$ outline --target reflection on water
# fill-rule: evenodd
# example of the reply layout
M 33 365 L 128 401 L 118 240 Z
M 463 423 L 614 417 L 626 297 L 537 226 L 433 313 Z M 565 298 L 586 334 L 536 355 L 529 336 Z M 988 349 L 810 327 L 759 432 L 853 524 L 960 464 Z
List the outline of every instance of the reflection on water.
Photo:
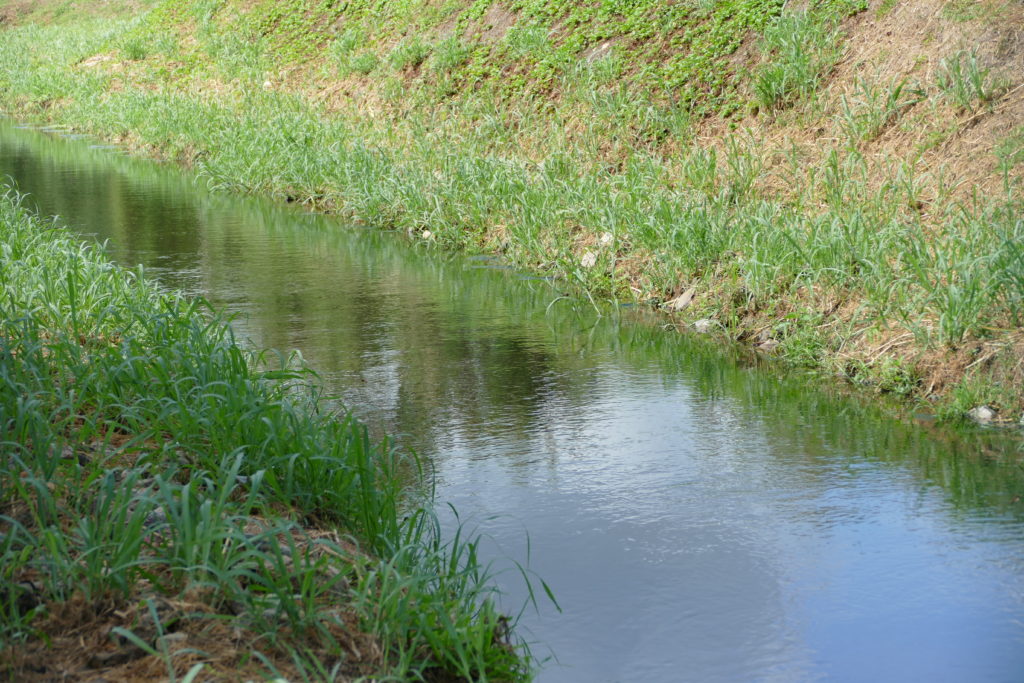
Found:
M 150 275 L 237 314 L 236 329 L 257 345 L 300 350 L 333 391 L 379 433 L 394 433 L 434 464 L 439 494 L 487 534 L 487 552 L 494 557 L 530 558 L 530 567 L 551 584 L 565 612 L 544 605 L 522 619 L 543 655 L 549 647 L 558 657 L 540 675 L 541 681 L 815 680 L 1019 681 L 1024 672 L 1024 473 L 1016 445 L 995 431 L 945 436 L 880 418 L 867 407 L 810 390 L 799 378 L 780 378 L 729 360 L 702 344 L 644 322 L 642 311 L 618 310 L 599 318 L 590 307 L 559 301 L 557 283 L 508 271 L 490 259 L 448 257 L 385 235 L 255 201 L 210 196 L 180 175 L 91 146 L 0 124 L 0 175 L 11 175 L 43 214 L 58 214 L 78 231 L 107 241 L 109 254 L 126 265 L 143 264 Z M 524 596 L 515 571 L 501 575 L 513 606 Z

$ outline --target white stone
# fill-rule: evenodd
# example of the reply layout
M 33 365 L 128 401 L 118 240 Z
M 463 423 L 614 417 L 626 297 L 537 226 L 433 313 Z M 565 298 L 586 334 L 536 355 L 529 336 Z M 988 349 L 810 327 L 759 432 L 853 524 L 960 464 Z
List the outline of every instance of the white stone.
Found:
M 988 406 L 983 405 L 972 409 L 967 413 L 968 417 L 977 422 L 982 423 L 991 422 L 996 416 L 996 412 Z

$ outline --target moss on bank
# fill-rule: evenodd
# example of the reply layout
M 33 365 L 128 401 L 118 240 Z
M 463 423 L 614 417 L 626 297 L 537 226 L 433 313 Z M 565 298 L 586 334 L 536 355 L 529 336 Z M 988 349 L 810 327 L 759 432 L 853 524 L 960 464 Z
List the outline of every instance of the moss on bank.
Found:
M 519 2 L 195 2 L 151 2 L 153 10 L 116 24 L 91 22 L 83 10 L 59 27 L 31 23 L 8 31 L 0 56 L 0 103 L 15 115 L 47 117 L 191 165 L 215 187 L 274 195 L 459 248 L 499 251 L 518 265 L 543 270 L 599 296 L 645 300 L 668 309 L 682 328 L 697 321 L 782 358 L 881 391 L 926 403 L 946 418 L 987 402 L 1002 419 L 1016 420 L 1024 408 L 1021 319 L 1024 288 L 1020 191 L 1023 51 L 1007 27 L 1020 17 L 1019 7 L 982 3 L 968 13 L 955 3 L 817 2 L 795 11 L 765 0 L 688 3 L 523 1 Z
M 364 427 L 351 418 L 322 413 L 313 377 L 304 369 L 238 347 L 227 325 L 197 303 L 160 291 L 133 273 L 120 269 L 55 226 L 28 215 L 9 194 L 0 197 L 0 614 L 0 672 L 12 680 L 84 679 L 98 676 L 121 680 L 232 680 L 283 677 L 289 680 L 352 680 L 368 676 L 404 680 L 516 680 L 529 678 L 530 655 L 511 641 L 511 623 L 495 608 L 487 571 L 477 562 L 473 538 L 442 539 L 428 508 L 419 506 L 414 464 L 386 444 L 371 443 Z

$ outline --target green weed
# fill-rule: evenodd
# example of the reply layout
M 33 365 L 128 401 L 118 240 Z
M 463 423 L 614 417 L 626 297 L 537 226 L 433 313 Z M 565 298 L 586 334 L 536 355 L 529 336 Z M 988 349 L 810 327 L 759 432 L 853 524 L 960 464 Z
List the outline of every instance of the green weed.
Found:
M 132 39 L 124 42 L 121 46 L 121 51 L 127 60 L 137 61 L 145 59 L 148 55 L 148 48 L 140 39 Z
M 337 651 L 336 632 L 350 627 L 342 612 L 361 616 L 365 606 L 387 599 L 380 584 L 354 581 L 364 564 L 380 562 L 403 587 L 401 620 L 364 620 L 385 643 L 385 672 L 404 679 L 430 667 L 475 679 L 524 677 L 530 662 L 526 650 L 506 647 L 508 632 L 496 630 L 506 619 L 495 610 L 489 572 L 474 555 L 475 539 L 444 542 L 428 511 L 406 492 L 417 464 L 385 443 L 371 443 L 365 428 L 349 416 L 333 416 L 319 406 L 315 378 L 296 362 L 246 350 L 236 345 L 228 326 L 198 303 L 159 290 L 142 279 L 117 268 L 58 229 L 32 218 L 9 195 L 0 199 L 0 497 L 0 509 L 21 511 L 0 519 L 0 612 L 0 649 L 35 636 L 33 621 L 44 601 L 110 601 L 137 619 L 113 629 L 125 642 L 164 661 L 169 679 L 196 678 L 199 670 L 178 671 L 178 656 L 203 652 L 169 649 L 170 618 L 155 608 L 194 590 L 206 594 L 211 613 L 187 617 L 225 622 L 259 635 L 246 657 L 265 660 L 269 674 L 284 663 L 267 653 L 292 652 L 288 665 L 302 676 L 318 675 L 328 652 Z M 330 540 L 314 538 L 299 522 L 312 519 L 362 542 L 357 554 Z
M 427 58 L 431 54 L 432 46 L 418 38 L 412 38 L 401 41 L 388 55 L 388 60 L 392 67 L 397 70 L 403 70 L 409 68 L 415 68 L 421 65 Z
M 365 52 L 354 56 L 348 60 L 346 65 L 347 69 L 342 70 L 362 75 L 366 75 L 374 71 L 378 65 L 379 61 L 378 57 L 374 54 L 369 52 Z
M 925 98 L 925 91 L 919 87 L 911 87 L 905 79 L 883 86 L 861 77 L 856 79 L 856 89 L 851 98 L 844 95 L 841 99 L 841 111 L 840 124 L 852 142 L 869 141 L 878 137 L 901 116 L 903 111 L 913 106 Z
M 1003 179 L 1004 189 L 1008 198 L 1012 197 L 1015 186 L 1012 174 L 1017 167 L 1024 163 L 1024 125 L 1016 129 L 1004 138 L 996 145 L 995 152 L 997 159 L 997 169 Z
M 521 25 L 517 24 L 508 31 L 504 39 L 506 45 L 512 56 L 516 58 L 521 58 L 529 56 L 541 56 L 549 47 L 549 30 L 539 25 Z
M 952 103 L 964 110 L 974 111 L 977 105 L 985 105 L 992 101 L 998 91 L 998 87 L 991 75 L 991 71 L 980 64 L 976 52 L 972 51 L 960 51 L 943 59 L 939 69 L 936 84 L 945 97 Z
M 754 75 L 753 90 L 762 107 L 767 110 L 781 108 L 814 94 L 826 72 L 839 57 L 838 31 L 831 18 L 808 12 L 783 13 L 776 21 L 765 29 L 761 48 L 763 53 L 772 56 Z
M 458 39 L 453 36 L 438 43 L 434 48 L 431 58 L 433 68 L 438 71 L 443 72 L 450 72 L 465 63 L 469 56 L 470 52 L 469 48 Z

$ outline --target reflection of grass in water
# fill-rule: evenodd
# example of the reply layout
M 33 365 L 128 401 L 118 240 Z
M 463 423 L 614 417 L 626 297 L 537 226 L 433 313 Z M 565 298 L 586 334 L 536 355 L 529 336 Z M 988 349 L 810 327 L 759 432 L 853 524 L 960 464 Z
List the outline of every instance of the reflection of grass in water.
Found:
M 949 77 L 926 85 L 862 81 L 841 100 L 846 109 L 833 113 L 814 99 L 841 43 L 835 21 L 860 7 L 857 3 L 826 3 L 809 13 L 781 13 L 780 3 L 682 3 L 661 19 L 694 29 L 692 44 L 661 65 L 673 74 L 712 74 L 740 37 L 755 30 L 765 37 L 751 87 L 764 80 L 763 106 L 784 123 L 806 119 L 836 127 L 837 143 L 818 158 L 796 147 L 769 155 L 757 139 L 723 134 L 714 150 L 691 138 L 706 111 L 687 104 L 687 91 L 675 98 L 643 86 L 643 70 L 630 70 L 632 42 L 612 39 L 608 23 L 591 36 L 593 7 L 525 2 L 518 21 L 494 44 L 502 59 L 529 68 L 495 75 L 481 61 L 481 48 L 461 32 L 446 42 L 413 31 L 400 42 L 372 39 L 396 27 L 365 22 L 367 7 L 353 7 L 344 31 L 323 48 L 334 71 L 384 70 L 356 112 L 345 108 L 328 118 L 318 104 L 265 89 L 257 68 L 236 69 L 245 49 L 213 42 L 171 64 L 153 57 L 132 66 L 132 77 L 167 87 L 109 92 L 102 65 L 70 70 L 64 66 L 100 52 L 120 35 L 168 30 L 168 5 L 137 26 L 66 29 L 27 27 L 9 33 L 0 53 L 18 107 L 33 101 L 61 120 L 157 149 L 161 155 L 191 163 L 211 187 L 264 194 L 338 212 L 374 225 L 431 236 L 431 244 L 502 251 L 514 263 L 556 274 L 599 297 L 664 301 L 693 285 L 698 294 L 684 315 L 718 320 L 740 338 L 769 335 L 791 363 L 810 363 L 883 388 L 892 385 L 882 351 L 907 363 L 914 397 L 951 392 L 955 381 L 934 370 L 1011 329 L 1023 292 L 1004 245 L 1015 239 L 1014 194 L 975 198 L 971 204 L 917 155 L 880 160 L 862 148 L 892 130 L 901 133 L 906 112 L 963 96 L 974 106 L 997 92 L 967 60 L 947 61 Z M 652 3 L 634 3 L 607 21 L 653 45 L 673 39 L 650 24 Z M 707 84 L 707 91 L 688 93 L 711 106 L 738 107 L 734 86 Z M 577 36 L 552 38 L 547 26 L 561 11 L 577 21 Z M 989 367 L 969 365 L 989 379 L 1016 369 L 1008 351 Z M 1021 396 L 994 390 L 985 399 L 1019 415 Z M 54 61 L 27 64 L 28 45 L 44 45 Z M 396 22 L 408 20 L 411 3 L 380 10 Z M 208 12 L 202 16 L 206 33 L 216 38 L 222 16 Z M 709 17 L 736 18 L 738 35 L 723 33 Z M 215 82 L 219 98 L 182 96 Z M 279 45 L 268 37 L 259 54 L 280 60 Z M 886 346 L 891 336 L 911 333 L 908 345 Z M 737 11 L 755 5 L 766 11 L 756 17 Z M 965 409 L 954 396 L 948 415 Z M 543 94 L 558 93 L 557 107 Z
M 125 660 L 149 654 L 163 660 L 172 679 L 202 659 L 210 669 L 236 672 L 236 667 L 297 676 L 324 675 L 339 651 L 346 651 L 359 669 L 405 676 L 413 669 L 443 670 L 465 678 L 514 676 L 529 660 L 505 644 L 509 625 L 492 604 L 488 572 L 475 558 L 476 539 L 462 535 L 443 541 L 432 515 L 407 497 L 399 471 L 410 467 L 393 447 L 371 443 L 364 428 L 352 420 L 319 413 L 316 388 L 305 368 L 241 350 L 224 324 L 208 316 L 202 305 L 162 293 L 25 214 L 7 198 L 0 205 L 2 314 L 0 325 L 1 492 L 4 516 L 0 553 L 5 589 L 0 592 L 0 647 L 15 647 L 14 668 L 52 655 L 37 647 L 36 628 L 84 660 L 91 654 L 64 637 L 62 614 L 72 609 L 119 634 Z M 232 627 L 249 634 L 253 649 L 227 649 Z M 212 660 L 194 647 L 215 652 Z
M 377 231 L 339 229 L 330 217 L 302 216 L 267 202 L 239 201 L 211 193 L 200 200 L 197 242 L 204 244 L 210 280 L 225 281 L 222 264 L 234 258 L 243 288 L 254 293 L 297 289 L 309 295 L 283 309 L 277 296 L 249 314 L 255 327 L 268 333 L 271 345 L 289 344 L 288 319 L 297 312 L 323 330 L 349 330 L 309 341 L 329 349 L 313 362 L 326 373 L 359 373 L 375 327 L 386 326 L 399 353 L 410 357 L 438 347 L 437 340 L 482 335 L 489 343 L 471 348 L 480 367 L 530 367 L 540 375 L 562 378 L 545 389 L 570 402 L 584 401 L 589 388 L 575 381 L 596 368 L 594 354 L 579 353 L 582 347 L 613 351 L 616 361 L 638 369 L 654 364 L 669 377 L 694 377 L 704 393 L 740 403 L 753 421 L 766 404 L 781 416 L 779 420 L 757 424 L 785 442 L 814 437 L 800 432 L 800 424 L 827 425 L 818 436 L 830 449 L 856 443 L 864 456 L 908 464 L 920 461 L 920 473 L 954 492 L 965 507 L 999 502 L 1000 485 L 1020 480 L 1020 473 L 1008 464 L 993 467 L 959 453 L 998 451 L 1000 439 L 994 431 L 957 436 L 923 435 L 881 419 L 882 412 L 860 401 L 830 398 L 831 379 L 824 379 L 821 393 L 806 390 L 815 381 L 799 375 L 779 383 L 779 367 L 753 374 L 723 363 L 719 344 L 653 329 L 664 320 L 642 310 L 617 315 L 607 308 L 600 320 L 589 305 L 576 299 L 551 304 L 564 289 L 564 283 L 521 279 L 519 274 L 484 272 L 471 267 L 495 260 L 486 254 L 468 260 L 438 259 L 429 251 L 410 248 L 394 235 Z M 465 391 L 450 363 L 463 363 L 464 346 L 454 346 L 416 364 L 402 363 L 400 379 L 408 405 L 395 429 L 414 436 L 421 450 L 432 452 L 434 439 L 444 440 L 444 426 L 428 418 L 447 395 Z M 129 159 L 84 151 L 83 145 L 53 144 L 41 136 L 21 135 L 22 141 L 41 140 L 35 154 L 60 157 L 62 165 L 108 168 L 158 188 L 156 195 L 174 203 L 195 201 L 193 183 L 166 169 Z M 483 372 L 474 398 L 459 402 L 465 424 L 478 424 L 497 410 L 516 411 L 524 434 L 528 433 L 536 404 L 513 383 L 516 400 L 510 401 L 506 374 Z M 223 253 L 222 217 L 229 214 L 256 235 L 273 235 L 276 257 L 296 267 L 268 268 L 257 252 Z M 368 294 L 337 301 L 336 273 L 361 273 L 371 283 L 383 278 L 397 284 L 382 307 Z M 910 378 L 899 364 L 889 362 L 880 378 L 891 392 L 905 391 Z M 74 177 L 42 164 L 35 172 L 54 171 L 52 195 L 72 196 Z M 497 328 L 466 314 L 483 306 L 500 322 Z M 541 341 L 516 347 L 496 342 L 507 334 Z M 156 221 L 136 233 L 135 240 L 145 240 L 144 233 L 163 230 Z M 905 445 L 905 452 L 887 452 L 887 443 L 895 438 Z M 352 320 L 360 320 L 366 333 L 352 329 Z M 289 217 L 300 218 L 304 228 L 296 229 Z M 618 324 L 619 317 L 642 324 Z M 128 196 L 139 192 L 125 185 Z

